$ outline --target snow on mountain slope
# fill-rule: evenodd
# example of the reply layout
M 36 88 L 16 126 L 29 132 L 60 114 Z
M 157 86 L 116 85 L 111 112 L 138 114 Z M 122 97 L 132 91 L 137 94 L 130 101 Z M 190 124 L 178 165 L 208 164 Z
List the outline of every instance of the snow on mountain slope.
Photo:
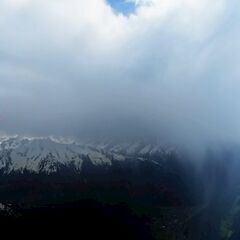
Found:
M 57 171 L 60 165 L 73 166 L 80 171 L 84 160 L 88 159 L 95 165 L 106 165 L 111 166 L 113 161 L 123 161 L 129 158 L 136 157 L 142 157 L 148 154 L 154 154 L 158 153 L 163 154 L 169 154 L 173 150 L 166 151 L 159 145 L 154 146 L 153 144 L 143 144 L 139 142 L 135 143 L 115 143 L 110 141 L 106 142 L 98 142 L 78 143 L 71 141 L 65 141 L 62 139 L 58 140 L 51 137 L 43 138 L 34 138 L 20 137 L 16 136 L 12 137 L 2 136 L 0 139 L 0 169 L 4 169 L 5 172 L 28 170 L 34 172 L 45 172 L 49 173 Z
M 82 147 L 76 144 L 69 144 L 58 142 L 50 138 L 27 138 L 13 137 L 5 140 L 1 142 L 0 147 L 0 167 L 4 167 L 8 168 L 8 171 L 19 170 L 23 170 L 25 169 L 36 172 L 43 171 L 49 172 L 53 172 L 57 171 L 59 164 L 65 164 L 63 165 L 74 164 L 76 169 L 80 170 L 83 162 L 83 157 L 89 157 L 93 164 L 110 164 L 110 160 L 103 156 L 97 151 L 95 151 L 86 147 Z

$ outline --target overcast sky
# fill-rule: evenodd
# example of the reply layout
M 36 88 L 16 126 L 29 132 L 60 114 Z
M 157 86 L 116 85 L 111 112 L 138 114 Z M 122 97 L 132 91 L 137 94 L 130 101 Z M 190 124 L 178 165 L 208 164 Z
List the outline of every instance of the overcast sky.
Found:
M 89 131 L 130 133 L 130 131 L 156 135 L 172 141 L 182 142 L 203 141 L 240 141 L 240 27 L 240 4 L 238 0 L 139 0 L 119 3 L 115 0 L 106 1 L 102 0 L 0 0 L 0 131 L 13 134 L 51 135 L 79 135 Z

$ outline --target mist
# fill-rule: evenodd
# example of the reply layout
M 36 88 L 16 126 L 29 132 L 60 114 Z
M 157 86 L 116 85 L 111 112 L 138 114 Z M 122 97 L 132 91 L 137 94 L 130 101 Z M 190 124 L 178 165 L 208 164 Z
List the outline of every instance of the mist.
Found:
M 115 135 L 156 136 L 165 141 L 182 146 L 200 147 L 213 143 L 233 142 L 238 144 L 240 140 L 239 77 L 239 41 L 240 33 L 238 24 L 240 5 L 238 1 L 214 0 L 185 0 L 137 1 L 135 12 L 127 16 L 112 9 L 109 3 L 102 0 L 60 0 L 45 1 L 35 0 L 1 0 L 0 8 L 0 131 L 10 134 L 79 136 L 84 135 Z

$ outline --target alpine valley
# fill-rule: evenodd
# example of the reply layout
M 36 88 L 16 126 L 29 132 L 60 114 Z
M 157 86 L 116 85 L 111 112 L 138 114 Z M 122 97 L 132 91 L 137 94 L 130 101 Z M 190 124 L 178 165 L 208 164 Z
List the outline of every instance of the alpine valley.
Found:
M 93 141 L 89 140 L 81 141 L 50 137 L 0 136 L 0 227 L 10 235 L 13 228 L 24 237 L 33 237 L 32 232 L 42 234 L 42 239 L 46 234 L 53 236 L 64 236 L 73 238 L 78 231 L 86 239 L 95 239 L 95 234 L 104 239 L 171 240 L 198 240 L 239 239 L 240 233 L 237 227 L 239 223 L 239 192 L 236 184 L 229 187 L 229 168 L 240 155 L 239 148 L 235 147 L 219 152 L 209 150 L 201 166 L 197 168 L 191 156 L 178 151 L 175 147 L 155 141 L 119 141 L 109 140 Z

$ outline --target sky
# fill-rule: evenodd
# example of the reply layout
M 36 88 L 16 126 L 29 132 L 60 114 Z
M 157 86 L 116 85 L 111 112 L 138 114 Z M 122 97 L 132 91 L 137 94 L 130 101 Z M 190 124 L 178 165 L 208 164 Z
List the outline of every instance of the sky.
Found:
M 108 0 L 107 2 L 112 8 L 115 12 L 116 13 L 120 13 L 126 16 L 128 16 L 135 13 L 138 3 L 133 1 L 115 0 Z
M 239 64 L 240 60 L 239 21 L 240 3 L 236 0 L 143 0 L 117 3 L 117 0 L 53 0 L 49 1 L 35 0 L 0 0 L 0 132 L 11 134 L 78 136 L 82 134 L 127 134 L 152 135 L 174 143 L 196 145 L 213 141 L 240 142 L 240 95 Z

